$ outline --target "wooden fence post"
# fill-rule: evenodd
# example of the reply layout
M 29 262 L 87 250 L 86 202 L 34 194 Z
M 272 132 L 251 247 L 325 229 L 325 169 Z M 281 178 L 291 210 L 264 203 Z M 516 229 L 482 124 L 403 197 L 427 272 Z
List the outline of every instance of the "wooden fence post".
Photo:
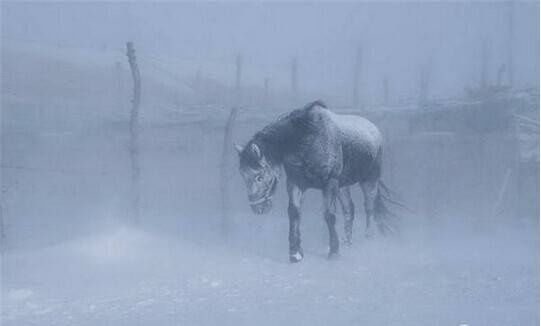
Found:
M 0 252 L 3 252 L 5 246 L 6 234 L 6 226 L 4 220 L 4 191 L 3 188 L 0 192 L 1 193 L 0 202 Z
M 503 81 L 503 76 L 505 72 L 506 68 L 506 65 L 502 63 L 498 69 L 497 74 L 497 80 L 496 85 L 497 87 L 501 87 L 503 86 L 502 79 Z
M 490 55 L 489 42 L 486 38 L 482 40 L 481 47 L 481 58 L 480 87 L 481 91 L 485 91 L 489 85 L 488 76 L 488 62 L 490 59 Z
M 6 189 L 5 191 L 4 187 L 3 178 L 3 174 L 2 167 L 3 169 L 3 164 L 0 168 L 0 252 L 3 252 L 5 244 L 6 232 L 5 228 L 6 226 L 4 222 L 4 201 Z M 2 154 L 2 143 L 0 143 L 0 163 L 3 163 L 3 159 Z M 2 118 L 2 114 L 0 114 L 0 132 L 2 132 Z
M 129 126 L 130 136 L 130 143 L 129 148 L 131 167 L 131 174 L 132 208 L 131 218 L 133 223 L 138 224 L 140 220 L 140 175 L 139 148 L 139 112 L 141 93 L 141 80 L 135 54 L 135 50 L 132 42 L 127 42 L 127 55 L 133 79 L 133 93 L 132 106 L 130 116 L 130 122 Z
M 242 91 L 241 87 L 242 77 L 242 57 L 239 53 L 236 57 L 236 71 L 235 92 L 235 106 L 239 106 L 242 100 Z
M 352 90 L 353 102 L 352 104 L 354 109 L 363 109 L 360 103 L 360 84 L 362 64 L 362 47 L 358 46 L 356 54 L 354 63 L 353 78 L 353 88 Z
M 238 108 L 234 107 L 230 112 L 225 128 L 222 152 L 221 174 L 220 183 L 222 210 L 221 232 L 224 237 L 227 237 L 229 233 L 231 221 L 230 210 L 230 195 L 229 197 L 230 189 L 231 167 L 232 163 L 231 160 L 232 152 L 234 152 L 234 147 L 232 139 L 233 137 L 233 128 L 238 112 Z
M 265 108 L 269 106 L 269 79 L 267 76 L 264 80 L 264 91 L 263 100 L 263 104 Z
M 298 93 L 299 89 L 298 84 L 298 61 L 296 57 L 295 56 L 292 60 L 291 65 L 291 91 L 292 101 L 295 105 L 298 101 Z
M 432 57 L 430 56 L 428 60 L 420 66 L 419 81 L 419 88 L 418 103 L 420 107 L 424 107 L 427 104 L 430 84 L 432 75 Z
M 388 105 L 389 103 L 389 83 L 388 78 L 386 75 L 383 80 L 383 99 L 384 105 Z
M 514 80 L 514 57 L 513 53 L 514 43 L 514 6 L 513 1 L 508 1 L 508 7 L 509 5 L 508 12 L 508 50 L 507 59 L 508 83 L 512 88 Z

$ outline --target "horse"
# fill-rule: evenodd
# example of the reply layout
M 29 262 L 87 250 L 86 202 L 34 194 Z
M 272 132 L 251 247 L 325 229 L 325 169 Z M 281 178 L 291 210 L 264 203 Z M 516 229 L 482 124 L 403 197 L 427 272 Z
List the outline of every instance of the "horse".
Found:
M 355 184 L 360 184 L 364 198 L 364 208 L 366 215 L 366 236 L 370 237 L 375 233 L 372 221 L 376 223 L 380 232 L 384 234 L 393 230 L 385 221 L 391 215 L 384 202 L 389 191 L 381 180 L 382 168 L 383 142 L 382 136 L 378 128 L 368 120 L 359 116 L 337 114 L 328 109 L 323 101 L 317 100 L 291 112 L 265 127 L 254 135 L 245 146 L 235 145 L 239 156 L 239 170 L 246 186 L 249 204 L 255 214 L 266 214 L 272 209 L 272 198 L 276 190 L 282 167 L 285 172 L 288 198 L 289 236 L 289 260 L 293 263 L 300 262 L 304 257 L 301 241 L 300 225 L 301 209 L 304 193 L 309 189 L 319 189 L 323 192 L 324 216 L 329 232 L 329 249 L 328 258 L 333 258 L 339 255 L 339 239 L 335 228 L 336 218 L 336 205 L 337 199 L 345 216 L 345 245 L 351 245 L 355 209 L 349 187 Z

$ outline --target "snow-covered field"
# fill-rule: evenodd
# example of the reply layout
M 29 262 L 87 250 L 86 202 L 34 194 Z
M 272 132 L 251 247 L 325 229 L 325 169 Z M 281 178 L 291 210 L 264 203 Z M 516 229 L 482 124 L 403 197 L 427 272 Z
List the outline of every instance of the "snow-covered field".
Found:
M 301 228 L 305 259 L 296 265 L 288 262 L 288 224 L 284 181 L 280 182 L 271 215 L 254 216 L 247 205 L 244 185 L 233 164 L 230 182 L 231 233 L 226 240 L 220 233 L 221 211 L 220 176 L 225 122 L 233 102 L 235 54 L 246 53 L 242 88 L 245 104 L 234 127 L 233 141 L 242 143 L 267 123 L 294 106 L 289 93 L 289 61 L 297 46 L 311 55 L 299 56 L 302 97 L 313 99 L 309 88 L 340 91 L 328 98 L 350 106 L 351 61 L 360 31 L 369 36 L 366 27 L 381 23 L 392 36 L 390 40 L 377 33 L 371 37 L 393 45 L 387 55 L 367 39 L 366 69 L 362 69 L 363 102 L 379 102 L 382 77 L 386 91 L 390 77 L 390 102 L 417 96 L 418 66 L 423 71 L 425 52 L 410 51 L 428 41 L 425 31 L 439 32 L 436 62 L 440 65 L 431 78 L 430 93 L 450 77 L 448 88 L 464 90 L 480 67 L 472 55 L 480 43 L 475 35 L 485 35 L 485 26 L 502 28 L 500 13 L 493 19 L 458 20 L 447 11 L 440 11 L 455 27 L 432 15 L 404 15 L 403 3 L 391 12 L 421 24 L 410 32 L 417 41 L 409 43 L 407 33 L 397 34 L 385 10 L 374 17 L 369 11 L 342 9 L 349 20 L 361 12 L 371 18 L 346 33 L 335 13 L 336 29 L 325 28 L 331 11 L 313 6 L 326 19 L 315 25 L 313 15 L 287 8 L 261 20 L 275 27 L 264 29 L 293 37 L 278 50 L 276 41 L 257 34 L 258 16 L 240 15 L 238 27 L 229 11 L 217 6 L 211 16 L 206 16 L 204 6 L 193 12 L 177 8 L 176 12 L 152 3 L 138 9 L 141 18 L 157 9 L 168 11 L 163 31 L 173 33 L 161 39 L 151 32 L 164 13 L 157 13 L 155 19 L 120 22 L 130 16 L 126 10 L 108 11 L 106 2 L 92 14 L 85 3 L 69 20 L 62 3 L 52 12 L 37 7 L 27 16 L 28 7 L 2 3 L 6 26 L 2 25 L 1 213 L 6 227 L 6 240 L 2 243 L 0 325 L 4 326 L 265 325 L 529 326 L 539 324 L 539 244 L 538 183 L 532 181 L 530 187 L 518 187 L 525 180 L 536 180 L 538 171 L 527 170 L 522 180 L 507 173 L 515 168 L 514 149 L 491 132 L 474 137 L 446 132 L 415 136 L 408 121 L 398 132 L 390 119 L 381 117 L 384 134 L 390 136 L 384 159 L 384 179 L 416 213 L 403 215 L 400 237 L 364 239 L 361 195 L 358 187 L 352 190 L 357 212 L 353 247 L 342 249 L 339 259 L 327 261 L 327 233 L 317 192 L 307 194 Z M 149 43 L 135 37 L 143 85 L 140 122 L 141 218 L 139 225 L 130 224 L 131 196 L 128 124 L 132 83 L 124 52 L 124 41 L 136 35 L 120 33 L 101 47 L 102 38 L 122 28 L 149 33 Z M 539 26 L 539 18 L 528 5 L 518 12 L 516 35 L 529 38 L 514 41 L 517 85 L 538 84 L 538 44 L 529 26 Z M 288 103 L 280 107 L 260 108 L 265 78 L 270 77 L 270 103 Z M 204 22 L 218 22 L 201 37 L 195 27 Z M 237 48 L 250 30 L 257 41 Z M 224 28 L 224 47 L 212 36 Z M 164 44 L 179 44 L 157 58 Z M 455 139 L 445 149 L 437 136 Z M 436 19 L 438 28 L 426 28 L 426 22 Z M 461 34 L 442 34 L 441 26 Z M 110 25 L 95 23 L 108 16 Z M 494 55 L 493 64 L 506 62 Z M 347 43 L 335 40 L 344 33 Z M 80 20 L 86 22 L 85 28 L 76 28 Z M 209 53 L 199 58 L 188 53 Z M 458 79 L 461 68 L 468 77 Z M 295 24 L 281 25 L 285 18 Z M 248 17 L 254 22 L 239 24 Z M 399 58 L 405 64 L 393 66 Z M 51 41 L 40 42 L 47 34 Z
M 461 228 L 432 230 L 431 236 L 413 229 L 405 232 L 400 239 L 361 239 L 351 248 L 342 250 L 340 260 L 326 261 L 324 242 L 310 241 L 305 245 L 306 257 L 302 264 L 287 263 L 286 234 L 271 237 L 265 230 L 258 240 L 248 239 L 228 245 L 217 241 L 204 244 L 117 225 L 97 234 L 38 249 L 7 251 L 2 259 L 2 320 L 4 325 L 360 325 L 537 325 L 539 317 L 538 233 L 535 226 L 521 226 L 476 233 Z
M 514 218 L 508 215 L 480 218 L 459 214 L 466 209 L 451 204 L 438 206 L 440 215 L 433 219 L 414 215 L 403 217 L 403 231 L 399 238 L 362 239 L 363 214 L 359 188 L 353 190 L 357 211 L 354 247 L 342 249 L 341 258 L 331 261 L 326 260 L 327 237 L 317 192 L 309 192 L 301 226 L 306 260 L 298 264 L 289 264 L 287 254 L 287 222 L 284 182 L 280 183 L 272 213 L 267 216 L 254 216 L 248 208 L 241 179 L 232 166 L 231 199 L 235 215 L 230 241 L 223 241 L 219 235 L 219 166 L 223 131 L 209 123 L 185 127 L 144 128 L 142 135 L 142 224 L 136 228 L 127 223 L 129 177 L 126 129 L 112 125 L 73 131 L 26 129 L 6 124 L 3 147 L 4 183 L 10 186 L 4 197 L 8 245 L 2 256 L 1 325 L 401 325 L 537 325 L 539 317 L 539 224 L 531 218 Z M 398 169 L 395 183 L 410 191 L 404 193 L 407 202 L 413 202 L 424 194 L 397 177 L 420 172 L 413 163 L 404 159 Z M 235 138 L 243 141 L 257 127 L 243 124 Z M 454 187 L 469 176 L 464 173 L 445 185 Z M 440 196 L 441 201 L 462 203 L 459 197 Z

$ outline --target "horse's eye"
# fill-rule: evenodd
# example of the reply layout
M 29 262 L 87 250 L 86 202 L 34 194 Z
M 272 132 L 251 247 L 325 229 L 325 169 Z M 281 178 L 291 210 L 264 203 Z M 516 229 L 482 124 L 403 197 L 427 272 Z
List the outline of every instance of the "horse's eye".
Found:
M 258 183 L 263 181 L 263 177 L 261 175 L 257 175 L 255 178 L 255 181 L 258 182 Z

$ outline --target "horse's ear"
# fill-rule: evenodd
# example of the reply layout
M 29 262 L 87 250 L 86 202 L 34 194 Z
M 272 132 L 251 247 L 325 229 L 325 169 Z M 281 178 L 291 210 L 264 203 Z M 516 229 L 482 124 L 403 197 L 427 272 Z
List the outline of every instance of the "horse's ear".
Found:
M 251 150 L 254 154 L 259 160 L 262 158 L 262 155 L 258 145 L 254 143 L 252 143 L 250 148 Z
M 235 142 L 234 146 L 239 155 L 242 153 L 243 149 L 244 148 L 240 145 L 236 143 Z

